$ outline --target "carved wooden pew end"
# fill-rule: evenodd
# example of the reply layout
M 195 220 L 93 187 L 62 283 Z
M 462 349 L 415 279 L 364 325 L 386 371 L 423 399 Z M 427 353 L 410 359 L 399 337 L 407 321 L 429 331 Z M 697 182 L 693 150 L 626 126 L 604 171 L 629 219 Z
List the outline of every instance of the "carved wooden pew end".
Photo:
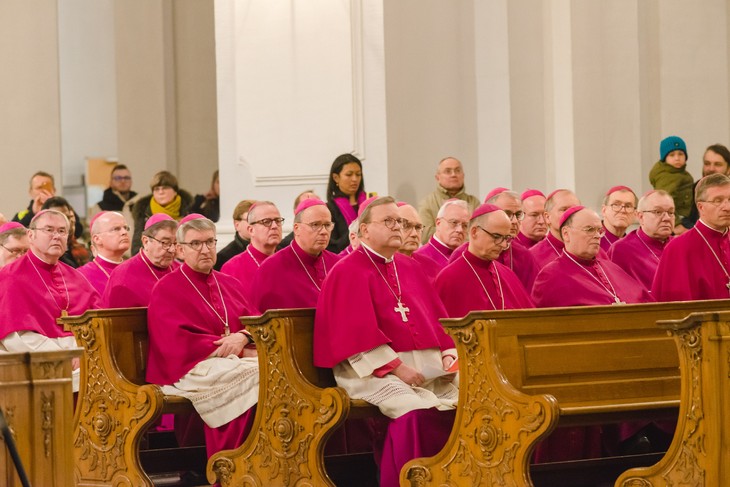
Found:
M 336 386 L 331 370 L 314 368 L 312 356 L 314 309 L 299 309 L 295 310 L 271 310 L 259 317 L 241 318 L 242 322 L 254 336 L 259 356 L 260 380 L 259 398 L 253 432 L 242 446 L 235 450 L 218 452 L 208 462 L 208 480 L 212 483 L 217 480 L 221 485 L 274 486 L 307 485 L 318 486 L 335 486 L 324 467 L 324 449 L 327 440 L 336 428 L 348 417 L 369 417 L 382 415 L 378 408 L 360 400 L 351 400 L 342 388 Z
M 145 432 L 164 413 L 180 413 L 194 410 L 189 400 L 181 397 L 164 395 L 159 386 L 147 383 L 145 379 L 148 345 L 147 317 L 146 308 L 126 308 L 88 311 L 81 316 L 59 318 L 59 323 L 74 334 L 78 343 L 84 348 L 81 363 L 80 391 L 74 419 L 74 434 L 73 443 L 76 485 L 98 485 L 102 484 L 134 486 L 153 485 L 141 465 L 139 455 L 140 444 Z

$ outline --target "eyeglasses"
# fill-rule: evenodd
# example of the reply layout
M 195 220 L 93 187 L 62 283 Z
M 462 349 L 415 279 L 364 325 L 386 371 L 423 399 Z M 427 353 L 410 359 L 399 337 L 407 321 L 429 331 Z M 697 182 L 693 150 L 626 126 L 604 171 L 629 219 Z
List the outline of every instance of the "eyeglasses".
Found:
M 59 228 L 45 227 L 41 228 L 31 227 L 30 230 L 38 230 L 49 235 L 53 236 L 57 235 L 61 237 L 67 237 L 69 232 L 66 228 Z
M 280 217 L 276 218 L 267 218 L 256 221 L 250 223 L 251 225 L 260 224 L 266 227 L 271 227 L 273 223 L 275 223 L 279 226 L 281 226 L 285 219 L 283 217 Z
M 654 215 L 659 218 L 664 217 L 662 216 L 666 215 L 670 217 L 674 217 L 675 215 L 675 210 L 665 210 L 655 209 L 653 210 L 646 210 L 639 212 L 642 213 L 650 213 Z
M 726 198 L 728 199 L 717 199 L 710 201 L 703 200 L 699 200 L 697 201 L 702 202 L 710 204 L 716 207 L 720 207 L 721 206 L 725 203 L 730 203 L 730 198 Z
M 605 234 L 606 230 L 601 226 L 596 227 L 592 226 L 587 226 L 576 230 L 577 230 L 581 231 L 591 237 L 598 235 L 600 237 L 601 237 Z M 568 227 L 571 228 L 575 228 L 573 227 Z
M 609 205 L 612 210 L 617 213 L 621 211 L 622 210 L 626 212 L 626 213 L 630 213 L 634 212 L 635 208 L 634 205 L 630 204 L 624 204 L 614 203 L 610 205 Z
M 380 223 L 384 225 L 389 229 L 394 230 L 397 224 L 404 229 L 404 223 L 405 223 L 404 219 L 400 218 L 394 218 L 388 217 L 381 221 L 373 221 L 369 223 Z
M 314 232 L 318 232 L 322 230 L 323 228 L 328 231 L 332 230 L 334 226 L 334 223 L 330 221 L 331 222 L 317 222 L 303 223 L 309 226 Z
M 509 245 L 514 237 L 510 235 L 504 235 L 491 232 L 478 225 L 476 226 L 494 239 L 494 243 L 498 245 L 505 242 Z
M 401 225 L 404 231 L 409 231 L 413 229 L 414 229 L 418 232 L 419 232 L 423 231 L 424 225 L 420 223 L 414 223 L 409 221 L 405 219 L 402 219 L 402 221 Z
M 123 231 L 129 232 L 131 228 L 127 225 L 123 225 L 125 226 L 118 226 L 111 228 L 111 229 L 98 232 L 99 233 L 120 233 Z
M 117 181 L 131 181 L 133 177 L 129 176 L 114 176 L 113 175 L 112 180 Z
M 28 250 L 28 248 L 9 248 L 4 245 L 1 245 L 4 249 L 12 255 L 15 256 L 22 256 L 26 254 Z
M 455 228 L 461 227 L 461 229 L 466 230 L 468 227 L 468 222 L 466 222 L 452 219 L 450 220 L 446 220 L 452 229 L 457 229 Z
M 163 250 L 167 251 L 176 244 L 174 241 L 165 241 L 159 240 L 151 236 L 148 237 L 148 238 L 159 243 Z
M 180 244 L 188 246 L 195 251 L 199 251 L 202 250 L 204 244 L 209 250 L 215 249 L 217 243 L 217 239 L 210 239 L 205 241 L 194 240 L 189 242 L 179 242 Z
M 506 215 L 512 220 L 513 218 L 517 220 L 517 221 L 521 221 L 525 218 L 525 214 L 523 211 L 519 211 L 513 212 L 509 210 L 503 210 Z

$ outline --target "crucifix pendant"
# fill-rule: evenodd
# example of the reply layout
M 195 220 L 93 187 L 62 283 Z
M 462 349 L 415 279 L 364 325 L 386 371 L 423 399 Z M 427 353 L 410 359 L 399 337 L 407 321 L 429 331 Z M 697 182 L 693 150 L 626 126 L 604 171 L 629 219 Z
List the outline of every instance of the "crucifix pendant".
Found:
M 621 304 L 626 304 L 625 302 L 621 301 L 619 297 L 616 294 L 615 298 L 615 302 L 610 304 L 618 305 Z
M 228 325 L 229 324 L 225 324 L 225 331 L 224 336 L 229 336 L 230 334 L 230 329 Z
M 61 317 L 67 317 L 68 315 L 68 311 L 65 309 L 61 311 Z M 730 288 L 730 283 L 729 285 L 729 290 Z
M 727 284 L 726 285 L 726 286 L 730 292 L 730 279 Z
M 398 306 L 394 308 L 394 312 L 402 314 L 401 315 L 402 320 L 404 323 L 409 321 L 408 320 L 406 313 L 410 311 L 409 307 L 404 307 L 401 301 L 399 299 L 398 304 Z

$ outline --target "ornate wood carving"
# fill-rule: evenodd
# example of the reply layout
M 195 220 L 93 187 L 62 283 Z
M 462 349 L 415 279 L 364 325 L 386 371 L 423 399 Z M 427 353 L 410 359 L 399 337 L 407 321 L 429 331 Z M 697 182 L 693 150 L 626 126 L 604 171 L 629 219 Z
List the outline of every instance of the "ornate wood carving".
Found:
M 453 431 L 444 449 L 434 457 L 416 459 L 406 464 L 401 473 L 401 485 L 421 486 L 487 485 L 515 486 L 532 485 L 527 474 L 530 455 L 536 443 L 552 430 L 558 419 L 557 401 L 550 395 L 527 396 L 513 388 L 503 376 L 497 357 L 493 321 L 478 320 L 458 328 L 446 328 L 456 342 L 460 359 L 460 398 Z
M 727 422 L 727 404 L 730 397 L 728 380 L 730 368 L 727 358 L 730 351 L 730 313 L 695 313 L 684 320 L 660 322 L 661 326 L 669 330 L 674 336 L 680 355 L 680 367 L 682 371 L 682 388 L 679 420 L 673 442 L 666 454 L 658 464 L 648 468 L 630 469 L 617 480 L 616 485 L 622 487 L 647 486 L 678 486 L 682 485 L 703 486 L 724 485 L 729 475 L 726 454 L 730 437 L 730 427 Z
M 44 453 L 46 458 L 51 457 L 52 445 L 52 437 L 54 410 L 54 392 L 47 394 L 43 391 L 41 394 L 41 412 L 42 422 L 41 427 L 43 434 Z
M 247 327 L 254 335 L 259 356 L 260 378 L 259 401 L 251 435 L 241 447 L 235 450 L 219 452 L 210 459 L 208 465 L 208 478 L 210 482 L 218 481 L 222 486 L 317 486 L 334 485 L 325 471 L 323 460 L 324 445 L 331 432 L 343 421 L 349 411 L 349 400 L 340 388 L 317 388 L 304 379 L 295 360 L 294 347 L 298 326 L 308 327 L 310 335 L 313 321 L 313 310 L 289 310 L 285 313 L 267 312 L 256 325 L 246 320 Z
M 78 342 L 84 349 L 81 362 L 81 382 L 76 411 L 73 444 L 77 485 L 95 485 L 134 486 L 153 485 L 142 468 L 139 459 L 139 444 L 145 431 L 161 414 L 164 403 L 164 396 L 158 386 L 149 384 L 140 385 L 130 382 L 120 370 L 118 361 L 124 359 L 114 353 L 134 355 L 134 333 L 146 334 L 146 308 L 133 309 L 92 311 L 78 317 L 61 318 L 67 329 L 73 332 Z

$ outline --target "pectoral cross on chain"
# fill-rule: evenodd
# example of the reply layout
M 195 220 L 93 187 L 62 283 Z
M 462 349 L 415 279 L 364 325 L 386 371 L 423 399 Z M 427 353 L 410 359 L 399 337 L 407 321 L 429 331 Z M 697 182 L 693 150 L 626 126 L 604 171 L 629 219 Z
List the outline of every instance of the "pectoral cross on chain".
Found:
M 403 306 L 402 302 L 398 300 L 398 306 L 394 308 L 394 311 L 401 314 L 402 321 L 405 323 L 409 321 L 408 320 L 406 313 L 411 311 L 408 307 Z

